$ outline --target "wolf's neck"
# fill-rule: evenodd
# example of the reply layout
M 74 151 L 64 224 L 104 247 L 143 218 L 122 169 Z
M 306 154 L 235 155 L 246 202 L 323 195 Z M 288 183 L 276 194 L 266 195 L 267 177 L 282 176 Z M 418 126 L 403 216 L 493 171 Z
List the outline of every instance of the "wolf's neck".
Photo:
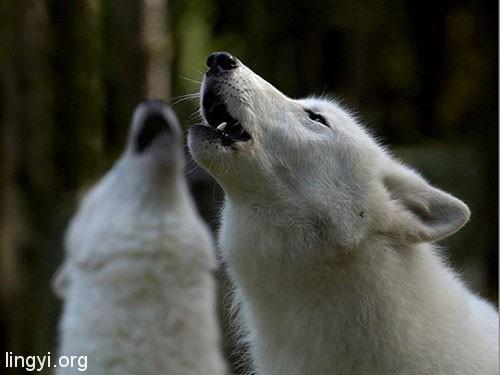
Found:
M 394 241 L 371 237 L 370 241 L 357 248 L 346 251 L 330 244 L 327 227 L 319 230 L 315 225 L 308 226 L 303 214 L 297 213 L 289 218 L 264 215 L 265 211 L 255 212 L 226 204 L 219 239 L 230 275 L 236 287 L 236 297 L 241 303 L 243 320 L 249 331 L 254 345 L 254 356 L 259 365 L 268 368 L 267 373 L 326 373 L 310 371 L 311 358 L 325 362 L 323 369 L 359 357 L 359 352 L 365 353 L 367 364 L 375 355 L 374 348 L 386 354 L 398 350 L 401 337 L 410 338 L 426 324 L 430 315 L 440 327 L 444 325 L 449 318 L 442 308 L 442 290 L 433 286 L 446 287 L 448 304 L 452 310 L 461 311 L 460 286 L 429 244 L 398 247 Z M 274 363 L 290 363 L 303 370 L 274 371 Z M 384 335 L 371 335 L 373 343 L 366 346 L 367 332 L 384 332 Z M 345 368 L 350 368 L 356 363 L 347 363 Z M 329 343 L 318 347 L 316 342 Z M 359 373 L 371 373 L 367 370 Z
M 339 294 L 341 290 L 351 290 L 351 294 L 363 294 L 370 295 L 375 286 L 389 290 L 393 287 L 403 287 L 403 285 L 383 285 L 396 280 L 409 280 L 413 277 L 412 283 L 418 283 L 419 273 L 411 273 L 429 267 L 444 267 L 439 259 L 433 252 L 431 245 L 425 244 L 397 249 L 396 242 L 372 237 L 369 243 L 363 242 L 356 248 L 344 248 L 336 241 L 335 230 L 330 227 L 331 223 L 306 212 L 286 212 L 282 213 L 251 209 L 226 202 L 219 239 L 223 254 L 237 285 L 247 293 L 264 298 L 283 297 L 288 294 L 291 300 L 301 293 L 312 299 L 323 299 L 325 295 Z
M 347 252 L 336 242 L 335 231 L 331 229 L 329 220 L 317 212 L 305 210 L 279 210 L 273 207 L 238 205 L 226 200 L 219 238 L 224 257 L 237 285 L 251 293 L 266 295 L 270 298 L 275 294 L 282 297 L 287 293 L 297 293 L 302 289 L 315 288 L 323 283 L 329 284 L 324 277 L 333 277 L 332 270 L 336 270 L 335 263 L 350 261 Z

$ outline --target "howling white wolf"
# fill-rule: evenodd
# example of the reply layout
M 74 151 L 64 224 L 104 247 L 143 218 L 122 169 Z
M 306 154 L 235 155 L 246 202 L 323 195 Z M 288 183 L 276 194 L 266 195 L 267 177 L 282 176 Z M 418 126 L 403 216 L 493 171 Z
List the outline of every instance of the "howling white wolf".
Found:
M 87 194 L 71 223 L 66 239 L 67 251 L 65 263 L 55 280 L 56 291 L 64 298 L 64 309 L 60 327 L 60 355 L 87 356 L 89 375 L 127 375 L 193 375 L 208 374 L 223 375 L 225 367 L 219 349 L 219 335 L 215 313 L 215 287 L 212 273 L 215 263 L 212 238 L 196 212 L 183 175 L 184 156 L 182 150 L 182 134 L 174 114 L 166 105 L 158 101 L 147 101 L 140 104 L 134 114 L 127 147 L 121 158 L 99 183 Z M 58 367 L 56 374 L 63 375 L 82 373 L 78 368 Z
M 191 127 L 188 145 L 195 159 L 212 174 L 226 192 L 219 241 L 242 313 L 257 373 L 265 375 L 395 374 L 498 375 L 498 315 L 493 307 L 469 291 L 442 258 L 433 243 L 454 233 L 466 223 L 470 214 L 465 203 L 427 183 L 420 175 L 392 158 L 363 128 L 355 118 L 332 101 L 320 98 L 290 99 L 229 54 L 222 51 L 209 56 L 201 91 L 203 124 Z

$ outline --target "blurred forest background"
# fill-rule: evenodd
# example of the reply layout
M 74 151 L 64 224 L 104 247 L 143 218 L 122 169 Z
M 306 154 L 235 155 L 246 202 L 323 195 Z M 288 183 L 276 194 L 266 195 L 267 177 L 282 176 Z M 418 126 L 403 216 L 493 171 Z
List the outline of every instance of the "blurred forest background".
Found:
M 226 49 L 291 97 L 329 92 L 355 111 L 400 158 L 417 168 L 434 184 L 464 200 L 472 208 L 472 221 L 461 231 L 444 242 L 453 266 L 459 269 L 474 290 L 497 303 L 498 266 L 498 2 L 490 0 L 438 0 L 429 5 L 415 0 L 276 0 L 250 0 L 228 1 L 202 0 L 0 0 L 0 355 L 7 351 L 26 355 L 55 353 L 56 325 L 61 306 L 50 291 L 50 278 L 62 260 L 64 231 L 82 193 L 109 167 L 121 151 L 134 106 L 145 97 L 162 98 L 173 104 L 186 130 L 191 124 L 197 101 L 184 101 L 177 97 L 198 91 L 208 52 Z M 189 179 L 203 217 L 216 228 L 215 211 L 222 198 L 220 189 L 198 168 L 188 165 Z

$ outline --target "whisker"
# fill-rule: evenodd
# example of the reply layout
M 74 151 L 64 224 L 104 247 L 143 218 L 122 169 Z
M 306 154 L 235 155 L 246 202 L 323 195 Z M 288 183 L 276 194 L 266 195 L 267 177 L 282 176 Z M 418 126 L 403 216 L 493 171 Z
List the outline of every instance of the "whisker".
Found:
M 189 119 L 191 120 L 195 120 L 197 119 L 201 121 L 202 119 L 203 121 L 203 116 L 199 113 L 200 112 L 196 110 L 195 112 L 194 110 L 194 112 L 190 114 Z
M 199 92 L 197 91 L 195 92 L 189 93 L 181 95 L 179 95 L 175 97 L 171 98 L 174 100 L 181 98 L 190 97 L 197 97 L 199 96 Z
M 181 75 L 179 75 L 179 77 L 187 81 L 192 82 L 197 84 L 201 84 L 201 81 L 198 81 Z
M 189 100 L 195 100 L 199 98 L 199 96 L 198 92 L 194 92 L 196 93 L 191 93 L 183 95 L 180 95 L 176 97 L 172 98 L 171 103 L 172 101 L 172 105 L 176 105 L 184 101 Z
M 192 161 L 191 164 L 193 164 L 193 165 L 189 170 L 185 172 L 185 176 L 188 176 L 195 171 L 200 167 L 196 162 Z
M 172 105 L 176 105 L 182 102 L 189 101 L 194 101 L 198 99 L 197 97 L 193 97 L 189 96 L 189 97 L 180 98 L 172 102 Z

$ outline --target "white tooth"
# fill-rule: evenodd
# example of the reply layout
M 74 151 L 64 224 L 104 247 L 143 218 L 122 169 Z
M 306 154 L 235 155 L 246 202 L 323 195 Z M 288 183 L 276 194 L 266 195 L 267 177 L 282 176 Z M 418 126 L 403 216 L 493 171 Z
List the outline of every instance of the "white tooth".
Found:
M 226 128 L 227 124 L 227 122 L 223 122 L 217 126 L 217 129 L 221 131 L 222 131 Z

